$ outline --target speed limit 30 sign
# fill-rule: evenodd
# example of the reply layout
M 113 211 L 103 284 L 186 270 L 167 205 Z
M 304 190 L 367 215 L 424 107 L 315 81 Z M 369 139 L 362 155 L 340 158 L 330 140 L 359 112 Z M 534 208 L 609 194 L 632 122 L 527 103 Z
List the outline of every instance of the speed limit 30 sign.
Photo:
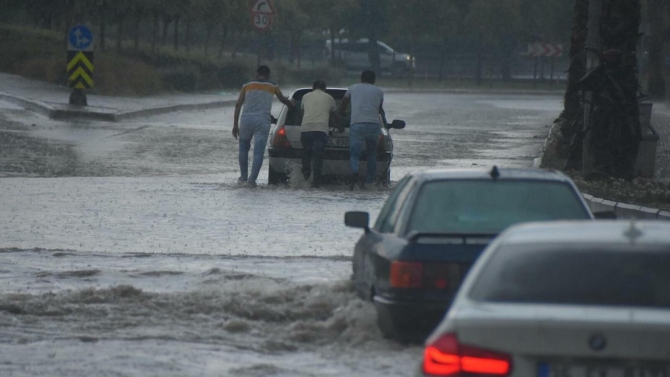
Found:
M 250 3 L 251 5 L 249 10 L 251 17 L 252 26 L 259 31 L 263 31 L 269 29 L 272 24 L 273 16 L 275 15 L 275 11 L 273 6 L 270 0 L 252 0 Z

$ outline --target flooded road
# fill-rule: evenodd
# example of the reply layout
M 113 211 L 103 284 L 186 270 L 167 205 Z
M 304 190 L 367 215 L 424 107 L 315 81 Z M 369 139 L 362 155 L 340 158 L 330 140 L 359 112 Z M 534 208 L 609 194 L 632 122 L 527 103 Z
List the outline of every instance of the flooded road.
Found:
M 348 210 L 368 210 L 374 218 L 391 190 L 383 189 L 352 193 L 337 184 L 314 190 L 296 179 L 289 187 L 267 187 L 267 169 L 262 170 L 257 190 L 237 186 L 237 142 L 230 136 L 232 108 L 171 114 L 118 123 L 56 122 L 19 109 L 0 106 L 0 283 L 0 375 L 5 376 L 342 376 L 404 376 L 412 374 L 421 357 L 421 347 L 386 341 L 376 329 L 374 307 L 357 299 L 349 283 L 352 248 L 360 233 L 343 225 L 343 213 Z M 560 96 L 521 96 L 388 93 L 385 107 L 389 119 L 405 119 L 408 128 L 393 133 L 396 150 L 392 170 L 393 182 L 412 170 L 431 167 L 528 166 L 539 152 L 551 123 L 560 111 Z

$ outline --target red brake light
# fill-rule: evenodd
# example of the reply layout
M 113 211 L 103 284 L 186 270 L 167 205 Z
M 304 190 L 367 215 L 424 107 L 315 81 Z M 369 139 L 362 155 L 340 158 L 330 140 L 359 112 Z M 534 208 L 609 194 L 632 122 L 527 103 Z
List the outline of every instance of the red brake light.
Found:
M 509 374 L 511 370 L 511 356 L 460 344 L 457 338 L 454 334 L 445 334 L 427 347 L 424 352 L 423 370 L 425 374 L 437 376 L 450 376 L 457 375 L 461 373 L 469 373 L 490 376 L 505 376 Z
M 285 127 L 281 126 L 276 132 L 273 139 L 272 146 L 274 147 L 287 148 L 291 148 L 291 145 L 286 135 Z
M 390 281 L 390 286 L 394 288 L 422 288 L 423 268 L 423 264 L 416 262 L 408 262 L 396 261 L 391 264 Z
M 380 133 L 378 143 L 378 151 L 379 153 L 383 153 L 385 152 L 384 135 Z

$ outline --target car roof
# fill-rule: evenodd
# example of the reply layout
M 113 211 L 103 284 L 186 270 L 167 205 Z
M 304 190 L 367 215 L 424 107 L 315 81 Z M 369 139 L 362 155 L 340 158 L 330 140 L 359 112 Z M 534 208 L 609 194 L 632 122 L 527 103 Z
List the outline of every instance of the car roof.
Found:
M 616 221 L 565 221 L 528 223 L 512 226 L 501 235 L 500 239 L 502 244 L 508 245 L 519 244 L 541 243 L 545 244 L 558 243 L 568 245 L 629 243 L 654 245 L 663 244 L 670 246 L 670 222 L 653 221 L 618 220 Z
M 562 173 L 552 170 L 533 168 L 513 168 L 484 167 L 480 168 L 444 169 L 432 169 L 413 174 L 418 179 L 427 181 L 434 180 L 457 179 L 485 179 L 489 180 L 493 179 L 493 170 L 496 169 L 499 175 L 495 179 L 502 180 L 538 180 L 564 182 L 572 183 L 571 179 Z
M 314 90 L 311 88 L 298 88 L 293 91 L 293 93 L 304 91 L 308 91 L 310 92 Z M 330 88 L 330 87 L 325 90 L 330 91 L 346 91 L 349 89 L 347 88 Z

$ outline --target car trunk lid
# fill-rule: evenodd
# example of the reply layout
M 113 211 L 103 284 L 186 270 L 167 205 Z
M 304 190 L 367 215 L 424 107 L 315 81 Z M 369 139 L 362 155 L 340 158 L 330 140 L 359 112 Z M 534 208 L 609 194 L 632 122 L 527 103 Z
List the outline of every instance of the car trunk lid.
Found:
M 457 333 L 460 341 L 466 344 L 500 350 L 516 355 L 542 361 L 575 359 L 587 362 L 591 360 L 670 360 L 670 310 L 555 305 L 503 304 L 476 303 L 464 309 L 459 308 L 455 317 Z

